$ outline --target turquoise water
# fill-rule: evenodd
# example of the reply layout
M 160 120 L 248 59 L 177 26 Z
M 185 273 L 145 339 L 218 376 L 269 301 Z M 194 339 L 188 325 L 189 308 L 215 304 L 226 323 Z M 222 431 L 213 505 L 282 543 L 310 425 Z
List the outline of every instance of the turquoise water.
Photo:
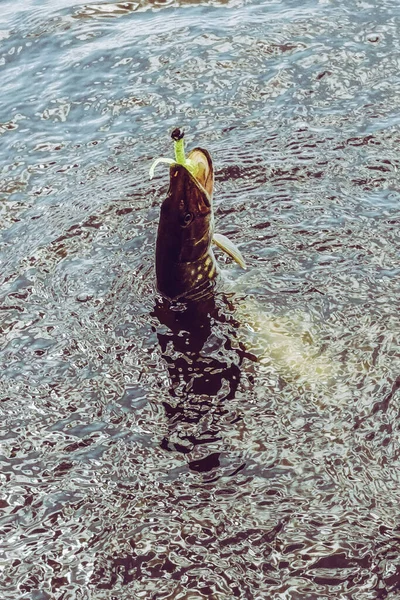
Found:
M 399 507 L 399 207 L 400 9 L 395 1 L 172 2 L 83 3 L 59 0 L 55 2 L 2 2 L 0 21 L 0 297 L 0 460 L 0 530 L 1 598 L 14 600 L 171 598 L 344 599 L 398 599 L 400 592 Z M 215 213 L 217 230 L 237 243 L 249 264 L 245 273 L 219 253 L 224 278 L 213 299 L 193 311 L 168 309 L 155 291 L 154 254 L 159 208 L 168 186 L 168 171 L 160 166 L 151 182 L 147 174 L 154 157 L 172 155 L 169 133 L 176 126 L 185 127 L 188 146 L 203 146 L 212 153 L 216 172 Z

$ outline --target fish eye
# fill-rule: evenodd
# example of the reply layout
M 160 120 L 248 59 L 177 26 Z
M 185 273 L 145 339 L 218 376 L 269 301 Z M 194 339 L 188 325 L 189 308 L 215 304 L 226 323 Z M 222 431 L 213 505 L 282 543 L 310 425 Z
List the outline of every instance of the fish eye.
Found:
M 191 221 L 193 217 L 192 213 L 188 212 L 189 213 L 186 213 L 184 217 L 183 222 L 184 225 L 188 225 Z

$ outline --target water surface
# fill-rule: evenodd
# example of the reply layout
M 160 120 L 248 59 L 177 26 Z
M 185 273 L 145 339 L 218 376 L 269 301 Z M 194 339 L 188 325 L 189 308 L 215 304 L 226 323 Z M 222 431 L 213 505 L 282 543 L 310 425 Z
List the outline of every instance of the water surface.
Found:
M 1 473 L 0 506 L 1 598 L 12 600 L 86 600 L 147 598 L 394 599 L 400 595 L 399 450 L 399 142 L 400 87 L 399 10 L 397 1 L 257 1 L 81 3 L 77 0 L 29 1 L 1 3 L 0 166 L 0 249 Z M 220 254 L 225 279 L 212 300 L 198 308 L 169 310 L 155 292 L 154 250 L 159 208 L 167 188 L 168 172 L 160 167 L 150 183 L 147 172 L 154 157 L 171 155 L 170 130 L 183 125 L 189 143 L 209 149 L 216 167 L 215 209 L 217 229 L 237 243 L 249 264 L 245 273 Z

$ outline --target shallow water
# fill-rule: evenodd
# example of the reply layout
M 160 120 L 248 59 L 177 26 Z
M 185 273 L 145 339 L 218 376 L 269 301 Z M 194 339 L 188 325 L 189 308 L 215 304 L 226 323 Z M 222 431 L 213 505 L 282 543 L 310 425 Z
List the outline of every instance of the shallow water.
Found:
M 30 2 L 3 2 L 0 18 L 1 298 L 1 455 L 0 524 L 1 598 L 116 600 L 143 598 L 394 599 L 400 597 L 399 322 L 399 128 L 400 101 L 399 2 L 258 1 L 82 3 L 68 0 Z M 249 265 L 245 273 L 219 254 L 225 277 L 212 300 L 196 308 L 169 310 L 157 295 L 154 282 L 154 248 L 159 210 L 168 182 L 168 170 L 159 167 L 151 183 L 147 172 L 154 157 L 171 155 L 170 130 L 184 125 L 189 145 L 205 146 L 212 154 L 216 169 L 216 228 L 238 243 Z

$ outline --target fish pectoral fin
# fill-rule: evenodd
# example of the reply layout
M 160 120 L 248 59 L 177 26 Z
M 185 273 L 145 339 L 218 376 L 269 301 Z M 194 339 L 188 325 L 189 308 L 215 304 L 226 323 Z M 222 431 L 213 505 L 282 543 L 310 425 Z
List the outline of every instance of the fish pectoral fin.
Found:
M 246 269 L 246 264 L 244 259 L 240 251 L 234 243 L 232 242 L 224 235 L 215 233 L 212 240 L 214 244 L 216 244 L 221 250 L 227 254 L 244 269 Z

